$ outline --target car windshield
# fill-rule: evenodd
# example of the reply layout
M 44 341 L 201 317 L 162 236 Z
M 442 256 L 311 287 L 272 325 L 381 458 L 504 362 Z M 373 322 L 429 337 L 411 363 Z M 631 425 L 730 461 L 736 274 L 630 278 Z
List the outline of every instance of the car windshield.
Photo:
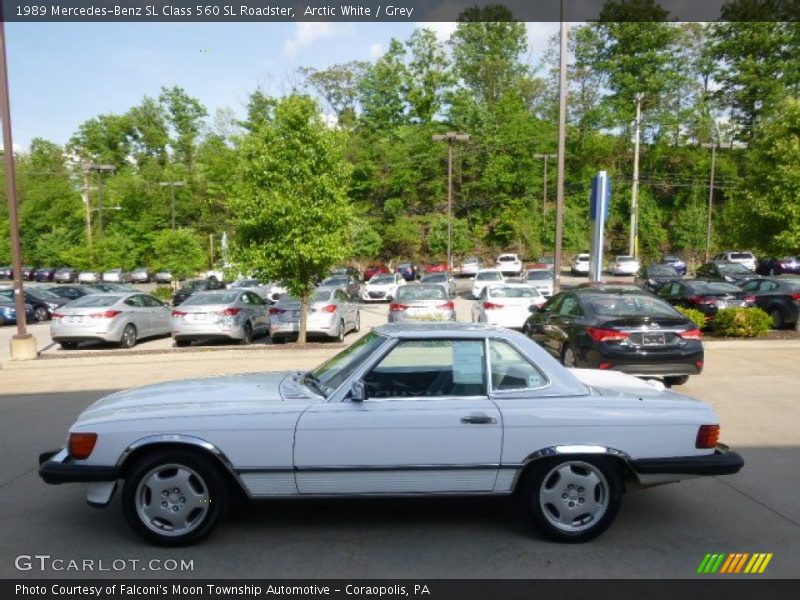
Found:
M 664 262 L 682 262 L 681 258 L 677 256 L 670 255 L 663 258 Z
M 314 292 L 313 296 L 309 296 L 309 303 L 323 302 L 330 300 L 332 290 L 318 290 Z M 295 297 L 287 294 L 280 298 L 282 303 L 290 302 L 293 303 L 297 303 L 301 302 L 301 298 Z
M 731 259 L 735 260 L 739 260 L 744 259 L 749 260 L 754 258 L 752 254 L 750 253 L 734 252 L 729 255 Z
M 629 317 L 659 317 L 680 318 L 681 316 L 674 308 L 665 302 L 656 298 L 639 294 L 588 294 L 584 297 L 594 313 L 600 316 L 608 316 L 624 318 Z
M 371 278 L 369 282 L 371 284 L 382 285 L 391 284 L 395 282 L 394 276 L 376 276 Z
M 231 287 L 238 288 L 252 287 L 256 287 L 260 285 L 259 281 L 252 279 L 244 279 L 231 284 Z
M 552 279 L 552 273 L 549 271 L 529 271 L 526 275 L 526 280 L 536 280 L 534 281 L 548 280 Z
M 581 262 L 588 262 L 590 258 L 589 255 L 583 254 L 582 255 L 578 255 L 576 258 L 576 261 Z
M 69 308 L 90 307 L 107 307 L 116 303 L 125 296 L 120 295 L 90 295 L 77 299 L 69 304 Z
M 384 337 L 371 332 L 356 341 L 347 348 L 324 363 L 308 375 L 317 383 L 318 388 L 326 398 L 334 391 L 367 359 L 372 355 L 374 351 L 386 341 Z
M 470 264 L 475 264 L 478 262 L 477 258 L 467 258 L 461 263 L 465 265 Z
M 616 260 L 618 261 L 616 262 L 631 262 L 635 261 L 634 257 L 630 256 L 618 256 Z
M 501 255 L 498 259 L 498 261 L 503 262 L 512 262 L 518 259 L 513 255 Z
M 790 279 L 783 282 L 785 287 L 789 289 L 790 291 L 795 292 L 800 291 L 800 279 Z
M 719 282 L 695 282 L 690 285 L 691 290 L 696 293 L 701 294 L 733 293 L 741 292 L 741 289 L 736 286 L 727 283 Z
M 731 264 L 719 264 L 718 267 L 720 272 L 724 274 L 735 274 L 744 273 L 749 274 L 750 272 L 744 265 L 737 263 L 733 263 Z
M 201 280 L 196 280 L 188 282 L 181 287 L 180 291 L 192 291 L 196 289 L 200 288 L 204 286 L 205 282 Z
M 436 274 L 432 275 L 426 276 L 421 279 L 421 283 L 441 283 L 447 281 L 447 277 L 443 274 Z
M 230 304 L 235 302 L 240 292 L 224 292 L 222 293 L 201 293 L 192 295 L 181 304 L 184 306 L 196 305 L 194 306 L 205 305 Z
M 647 272 L 649 276 L 678 276 L 677 271 L 673 268 L 669 266 L 665 265 L 655 265 L 650 267 L 649 267 Z
M 445 290 L 440 286 L 407 285 L 399 288 L 397 294 L 397 302 L 407 301 L 430 300 L 447 300 Z
M 539 297 L 540 293 L 535 288 L 527 287 L 511 287 L 497 286 L 495 287 L 491 287 L 489 291 L 489 295 L 494 298 L 530 298 Z
M 476 275 L 476 280 L 481 281 L 498 281 L 503 279 L 502 274 L 497 271 L 491 271 L 489 272 L 481 272 Z
M 60 299 L 60 296 L 50 291 L 44 289 L 38 288 L 27 289 L 28 291 L 33 297 L 44 300 L 50 299 L 51 300 L 55 300 Z
M 347 285 L 348 281 L 346 277 L 329 277 L 322 282 L 322 285 L 334 287 L 343 286 Z

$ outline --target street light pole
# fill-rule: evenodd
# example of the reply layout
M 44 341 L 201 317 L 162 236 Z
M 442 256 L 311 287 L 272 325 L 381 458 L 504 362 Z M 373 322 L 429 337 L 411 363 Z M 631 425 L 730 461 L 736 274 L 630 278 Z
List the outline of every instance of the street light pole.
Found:
M 566 125 L 567 89 L 567 69 L 568 37 L 569 23 L 565 21 L 566 13 L 566 0 L 561 0 L 560 53 L 559 96 L 558 160 L 557 177 L 557 188 L 554 261 L 554 271 L 553 275 L 554 293 L 560 291 L 560 276 L 562 255 L 564 196 L 565 160 Z
M 543 190 L 543 199 L 542 210 L 543 224 L 546 214 L 547 191 L 548 181 L 547 177 L 548 167 L 548 160 L 552 158 L 557 158 L 557 154 L 545 154 L 535 153 L 533 156 L 534 159 L 544 159 Z
M 182 181 L 173 181 L 169 182 L 161 182 L 158 184 L 162 187 L 171 187 L 171 229 L 175 231 L 175 222 L 176 218 L 175 209 L 175 187 L 181 187 L 186 185 L 186 183 Z
M 643 97 L 643 93 L 637 93 L 635 97 L 636 103 L 635 142 L 632 190 L 629 251 L 630 255 L 638 258 L 638 203 L 639 181 L 639 167 L 641 120 L 641 105 Z
M 451 246 L 452 242 L 452 173 L 453 151 L 453 144 L 456 142 L 467 142 L 471 137 L 467 134 L 462 134 L 454 132 L 448 132 L 445 134 L 432 136 L 432 140 L 436 142 L 448 142 L 448 207 L 447 211 L 448 217 L 447 226 L 448 224 L 447 247 L 447 270 L 450 271 L 452 267 L 452 250 Z
M 104 197 L 103 172 L 114 173 L 116 169 L 115 165 L 103 164 L 89 164 L 84 168 L 89 171 L 95 171 L 98 175 L 98 231 L 100 236 L 102 237 L 104 232 Z M 87 187 L 87 202 L 89 197 L 88 194 L 88 184 Z
M 24 291 L 22 279 L 22 266 L 19 230 L 18 200 L 16 193 L 15 168 L 12 136 L 5 38 L 4 21 L 0 19 L 0 120 L 2 121 L 3 149 L 10 234 L 17 332 L 10 341 L 11 359 L 32 359 L 37 357 L 36 341 L 27 331 Z
M 702 144 L 702 147 L 711 149 L 711 164 L 708 203 L 706 240 L 705 261 L 708 262 L 710 257 L 711 237 L 712 231 L 712 219 L 713 197 L 714 189 L 715 167 L 715 160 L 717 144 L 715 143 L 706 144 Z

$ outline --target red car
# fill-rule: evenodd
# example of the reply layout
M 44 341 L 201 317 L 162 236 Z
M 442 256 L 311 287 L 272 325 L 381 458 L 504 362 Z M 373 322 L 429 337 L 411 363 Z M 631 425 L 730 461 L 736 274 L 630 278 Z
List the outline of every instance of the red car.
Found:
M 447 264 L 443 262 L 440 263 L 427 265 L 424 269 L 425 274 L 436 273 L 444 273 L 448 271 Z
M 390 274 L 391 272 L 385 264 L 376 262 L 368 265 L 364 271 L 364 281 L 368 281 L 370 279 L 375 275 L 380 274 Z

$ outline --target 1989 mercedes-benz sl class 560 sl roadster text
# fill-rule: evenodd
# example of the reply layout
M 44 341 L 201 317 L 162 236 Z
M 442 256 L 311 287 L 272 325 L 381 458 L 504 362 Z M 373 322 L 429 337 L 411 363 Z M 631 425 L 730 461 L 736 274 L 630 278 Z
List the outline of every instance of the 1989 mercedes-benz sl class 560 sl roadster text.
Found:
M 462 323 L 423 323 L 379 326 L 313 371 L 235 375 L 154 385 L 107 395 L 85 410 L 70 429 L 65 448 L 40 455 L 40 476 L 48 483 L 85 482 L 90 505 L 108 505 L 120 480 L 124 515 L 133 529 L 150 541 L 166 545 L 188 544 L 208 535 L 223 514 L 233 493 L 243 492 L 249 499 L 321 496 L 517 494 L 529 510 L 536 525 L 553 539 L 575 542 L 589 540 L 604 531 L 616 517 L 624 490 L 675 481 L 695 476 L 735 474 L 744 466 L 741 456 L 718 444 L 719 420 L 709 405 L 622 373 L 565 368 L 528 337 L 499 327 Z

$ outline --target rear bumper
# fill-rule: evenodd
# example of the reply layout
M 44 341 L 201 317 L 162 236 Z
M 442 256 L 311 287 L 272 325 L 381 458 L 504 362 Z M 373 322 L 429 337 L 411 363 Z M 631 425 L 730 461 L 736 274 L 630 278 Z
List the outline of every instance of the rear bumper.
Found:
M 636 376 L 646 376 L 657 377 L 695 375 L 702 373 L 704 358 L 704 353 L 701 342 L 688 341 L 683 347 L 674 347 L 666 349 L 656 349 L 645 351 L 637 349 L 617 347 L 599 343 L 599 348 L 593 349 L 586 353 L 590 368 L 598 368 L 604 363 L 611 366 L 604 367 Z
M 77 464 L 70 459 L 66 449 L 51 451 L 40 454 L 39 459 L 39 474 L 43 481 L 49 484 L 55 484 L 81 482 L 85 483 L 108 482 L 113 482 L 120 478 L 121 473 L 118 467 Z
M 744 465 L 744 459 L 738 454 L 720 443 L 713 454 L 697 456 L 641 459 L 630 461 L 630 465 L 638 475 L 694 475 L 703 476 L 726 475 L 738 473 Z

